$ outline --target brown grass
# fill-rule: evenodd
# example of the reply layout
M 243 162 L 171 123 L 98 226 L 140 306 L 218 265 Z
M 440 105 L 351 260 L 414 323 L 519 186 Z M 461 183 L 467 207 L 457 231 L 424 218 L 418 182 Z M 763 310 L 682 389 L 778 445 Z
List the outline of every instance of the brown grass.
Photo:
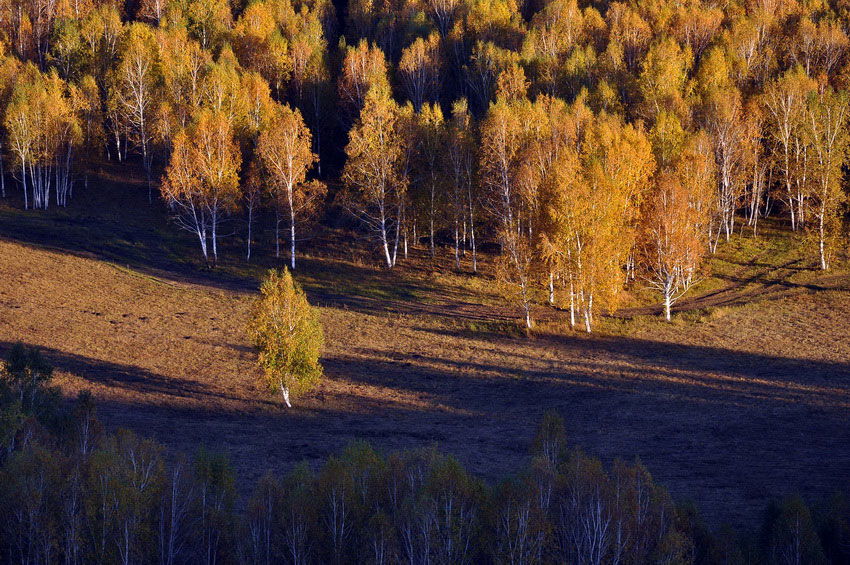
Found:
M 566 313 L 539 305 L 540 331 L 529 339 L 511 331 L 516 310 L 499 305 L 487 276 L 472 278 L 433 266 L 419 254 L 411 266 L 392 273 L 371 267 L 368 255 L 344 260 L 319 255 L 315 242 L 298 275 L 321 310 L 327 345 L 323 357 L 327 377 L 319 389 L 287 409 L 259 388 L 255 357 L 245 334 L 246 314 L 261 267 L 247 269 L 235 256 L 215 274 L 163 260 L 145 262 L 143 253 L 129 268 L 101 255 L 79 256 L 77 243 L 50 250 L 35 235 L 40 228 L 27 224 L 20 239 L 5 231 L 0 244 L 0 350 L 17 340 L 42 347 L 55 367 L 66 396 L 91 388 L 99 402 L 101 416 L 109 428 L 126 427 L 152 436 L 175 450 L 192 452 L 201 444 L 228 451 L 247 486 L 269 469 L 284 470 L 303 460 L 316 463 L 354 438 L 364 438 L 383 449 L 401 449 L 435 442 L 485 478 L 496 479 L 524 464 L 535 426 L 546 409 L 556 409 L 564 416 L 571 443 L 605 459 L 639 457 L 677 499 L 694 499 L 712 523 L 752 524 L 769 497 L 795 491 L 822 498 L 845 484 L 850 463 L 850 343 L 846 338 L 850 308 L 847 273 L 822 274 L 809 270 L 778 226 L 772 240 L 732 242 L 714 262 L 717 273 L 680 306 L 674 325 L 658 322 L 653 298 L 636 291 L 630 308 L 602 322 L 600 336 L 565 332 Z M 20 215 L 7 208 L 6 217 L 23 223 Z M 767 254 L 753 259 L 754 245 Z

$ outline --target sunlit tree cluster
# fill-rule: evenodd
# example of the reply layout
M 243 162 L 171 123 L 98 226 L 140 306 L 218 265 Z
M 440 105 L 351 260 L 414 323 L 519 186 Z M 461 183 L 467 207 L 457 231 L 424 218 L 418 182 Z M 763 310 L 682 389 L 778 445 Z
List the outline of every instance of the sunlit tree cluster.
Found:
M 776 2 L 624 2 L 580 3 L 575 0 L 351 0 L 341 18 L 329 0 L 257 0 L 251 2 L 148 0 L 132 3 L 45 3 L 31 0 L 1 6 L 0 109 L 2 113 L 2 194 L 13 194 L 5 181 L 15 179 L 24 208 L 64 207 L 103 159 L 140 167 L 151 202 L 158 191 L 176 225 L 195 233 L 207 264 L 216 264 L 222 234 L 245 234 L 248 260 L 258 237 L 270 239 L 277 258 L 288 245 L 290 269 L 296 266 L 297 241 L 309 236 L 316 220 L 345 209 L 356 219 L 388 269 L 407 258 L 410 247 L 425 244 L 432 260 L 441 246 L 451 246 L 456 270 L 478 272 L 480 243 L 496 244 L 499 287 L 518 304 L 526 326 L 532 327 L 535 305 L 544 302 L 570 308 L 572 322 L 591 330 L 595 312 L 615 309 L 625 291 L 647 285 L 658 291 L 668 315 L 676 299 L 699 280 L 705 256 L 746 228 L 757 235 L 759 220 L 770 214 L 786 219 L 822 269 L 828 269 L 844 246 L 847 160 L 848 10 L 828 3 Z

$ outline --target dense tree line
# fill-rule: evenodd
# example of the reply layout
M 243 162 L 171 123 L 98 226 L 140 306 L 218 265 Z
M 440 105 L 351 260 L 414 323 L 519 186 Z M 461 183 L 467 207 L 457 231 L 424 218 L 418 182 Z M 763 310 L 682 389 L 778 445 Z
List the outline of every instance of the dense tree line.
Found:
M 591 330 L 596 312 L 615 309 L 626 285 L 645 285 L 659 291 L 668 319 L 673 303 L 698 280 L 703 257 L 747 225 L 755 234 L 760 217 L 781 213 L 809 242 L 822 269 L 828 269 L 844 240 L 844 170 L 847 158 L 848 10 L 839 2 L 800 2 L 796 0 L 738 0 L 720 5 L 709 2 L 550 0 L 350 0 L 341 11 L 328 0 L 145 0 L 118 2 L 20 0 L 0 6 L 0 107 L 2 111 L 3 162 L 19 183 L 25 207 L 64 206 L 97 159 L 136 159 L 146 174 L 151 199 L 157 186 L 176 224 L 196 235 L 206 262 L 216 263 L 222 220 L 244 215 L 249 260 L 258 209 L 274 211 L 275 255 L 280 256 L 280 239 L 288 243 L 290 268 L 296 265 L 296 242 L 306 225 L 331 201 L 359 220 L 389 269 L 406 257 L 410 245 L 453 244 L 456 268 L 470 254 L 472 272 L 478 269 L 476 237 L 499 243 L 497 271 L 502 288 L 522 309 L 527 327 L 532 327 L 531 305 L 544 286 L 551 302 L 569 306 L 572 322 Z
M 553 413 L 545 415 L 532 441 L 531 462 L 512 476 L 490 486 L 467 473 L 457 461 L 432 447 L 382 455 L 363 442 L 352 444 L 314 469 L 303 464 L 284 474 L 268 472 L 240 504 L 238 479 L 227 457 L 202 449 L 192 457 L 166 456 L 162 445 L 123 430 L 109 435 L 98 422 L 94 400 L 84 392 L 68 410 L 58 402 L 57 390 L 51 386 L 51 370 L 37 350 L 16 345 L 0 371 L 0 556 L 4 563 L 491 563 L 841 563 L 850 558 L 850 503 L 839 495 L 816 517 L 798 497 L 769 506 L 761 532 L 739 537 L 726 527 L 714 534 L 704 525 L 692 504 L 677 505 L 640 462 L 630 464 L 619 460 L 608 466 L 576 449 L 568 450 L 562 419 Z

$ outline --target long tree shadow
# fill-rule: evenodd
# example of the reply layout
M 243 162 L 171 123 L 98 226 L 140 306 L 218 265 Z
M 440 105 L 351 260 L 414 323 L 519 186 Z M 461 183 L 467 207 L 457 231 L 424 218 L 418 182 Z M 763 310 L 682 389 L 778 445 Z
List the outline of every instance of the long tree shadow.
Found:
M 396 350 L 360 349 L 325 361 L 328 371 L 371 386 L 408 391 L 436 405 L 451 408 L 442 418 L 450 420 L 464 414 L 478 414 L 451 447 L 462 452 L 476 441 L 494 441 L 510 450 L 519 445 L 518 438 L 530 434 L 545 411 L 554 409 L 564 415 L 570 437 L 581 447 L 605 459 L 640 456 L 677 495 L 695 499 L 713 521 L 723 519 L 748 521 L 771 497 L 798 490 L 812 496 L 828 496 L 850 473 L 850 363 L 803 359 L 734 351 L 713 347 L 673 345 L 638 339 L 542 339 L 532 342 L 530 351 L 518 351 L 513 340 L 483 340 L 455 355 L 413 354 Z M 487 462 L 476 462 L 476 470 L 487 467 Z
M 537 339 L 526 344 L 532 351 L 516 348 L 516 340 L 474 340 L 467 353 L 417 354 L 396 350 L 357 349 L 323 358 L 329 380 L 352 383 L 325 399 L 314 395 L 301 399 L 291 411 L 271 399 L 260 401 L 216 391 L 200 383 L 173 380 L 147 370 L 45 348 L 46 358 L 58 368 L 117 391 L 98 402 L 108 428 L 126 427 L 157 439 L 176 451 L 193 452 L 201 443 L 228 451 L 249 486 L 269 468 L 282 473 L 304 459 L 314 466 L 352 440 L 365 438 L 384 450 L 426 446 L 435 442 L 481 476 L 493 481 L 524 466 L 535 427 L 547 409 L 563 414 L 571 442 L 606 460 L 639 456 L 677 498 L 694 498 L 713 524 L 723 520 L 746 524 L 768 499 L 792 488 L 813 496 L 827 495 L 850 468 L 850 430 L 846 398 L 850 388 L 848 363 L 804 360 L 728 351 L 720 348 L 671 345 L 646 340 L 578 339 Z M 220 400 L 238 400 L 256 409 L 243 410 Z M 126 390 L 143 393 L 129 402 L 120 393 Z M 396 400 L 405 396 L 418 399 L 418 405 Z M 369 385 L 379 392 L 370 393 L 359 385 Z M 1 343 L 0 353 L 12 344 Z
M 198 443 L 217 445 L 231 453 L 241 474 L 255 481 L 266 469 L 287 470 L 302 459 L 315 464 L 350 441 L 365 438 L 383 450 L 425 446 L 435 442 L 478 474 L 494 481 L 528 462 L 528 445 L 544 412 L 555 409 L 564 416 L 571 442 L 608 462 L 617 457 L 640 457 L 677 498 L 693 498 L 714 525 L 725 519 L 740 524 L 757 520 L 757 513 L 770 498 L 797 489 L 811 496 L 826 496 L 847 476 L 850 465 L 850 430 L 846 398 L 850 388 L 850 372 L 846 363 L 819 362 L 734 352 L 708 347 L 691 348 L 632 340 L 626 350 L 605 340 L 563 344 L 541 340 L 539 347 L 563 347 L 567 356 L 553 366 L 551 358 L 506 350 L 499 360 L 456 357 L 361 349 L 323 359 L 328 379 L 352 383 L 336 393 L 352 397 L 302 398 L 293 410 L 277 409 L 245 413 L 220 409 L 212 412 L 190 406 L 174 416 L 166 405 L 131 406 L 112 399 L 103 403 L 107 422 L 151 434 L 176 449 L 191 451 Z M 416 406 L 395 399 L 412 396 L 420 401 Z M 386 393 L 367 393 L 361 384 Z
M 76 227 L 66 231 L 56 228 L 56 218 L 38 215 L 40 211 L 24 216 L 0 208 L 0 238 L 37 247 L 108 262 L 122 268 L 126 267 L 164 282 L 195 285 L 242 293 L 257 292 L 260 278 L 266 269 L 281 265 L 280 261 L 269 260 L 263 263 L 257 261 L 249 267 L 240 266 L 239 275 L 226 269 L 208 269 L 190 261 L 175 258 L 176 249 L 169 244 L 176 236 L 163 237 L 152 231 L 132 242 L 128 238 L 110 233 L 94 236 L 86 221 L 79 219 L 68 219 L 66 223 Z M 300 258 L 297 276 L 301 280 L 311 302 L 325 307 L 343 308 L 370 315 L 383 314 L 422 315 L 469 320 L 511 321 L 513 317 L 498 308 L 486 307 L 469 300 L 470 296 L 452 291 L 446 287 L 400 269 L 389 271 L 355 264 L 339 259 L 304 256 Z M 440 297 L 440 302 L 425 301 L 424 296 Z M 61 241 L 48 243 L 57 233 L 61 235 Z M 193 248 L 183 251 L 191 257 L 197 251 Z
M 280 268 L 288 263 L 287 256 L 275 257 L 272 249 L 256 246 L 251 263 L 245 260 L 241 242 L 225 239 L 220 244 L 222 261 L 217 268 L 210 268 L 201 261 L 197 243 L 192 236 L 169 224 L 164 204 L 156 202 L 151 206 L 130 188 L 112 182 L 117 199 L 88 204 L 94 208 L 89 213 L 79 208 L 85 203 L 76 201 L 68 209 L 54 208 L 45 211 L 23 210 L 13 204 L 0 205 L 0 238 L 34 247 L 107 262 L 169 283 L 189 284 L 237 292 L 256 292 L 262 277 L 268 268 Z M 452 290 L 445 285 L 429 280 L 420 273 L 399 269 L 388 270 L 338 257 L 311 256 L 311 249 L 338 252 L 341 235 L 331 231 L 326 237 L 315 238 L 301 251 L 296 272 L 312 301 L 328 306 L 351 309 L 371 314 L 384 312 L 418 314 L 434 314 L 438 307 L 426 304 L 422 297 L 426 295 L 450 297 Z
M 675 344 L 632 338 L 545 338 L 526 343 L 519 349 L 514 340 L 481 339 L 480 348 L 467 356 L 440 357 L 374 349 L 361 349 L 325 360 L 327 370 L 379 386 L 393 387 L 403 382 L 405 388 L 416 387 L 419 392 L 435 393 L 445 386 L 445 401 L 459 409 L 471 406 L 464 393 L 465 387 L 472 387 L 470 397 L 484 396 L 487 388 L 534 385 L 548 394 L 556 395 L 575 387 L 605 389 L 642 395 L 685 396 L 708 402 L 738 404 L 754 401 L 768 401 L 781 404 L 796 403 L 816 407 L 850 409 L 850 363 L 794 358 L 727 350 L 722 348 Z M 421 379 L 401 378 L 417 371 L 428 377 Z M 486 399 L 484 403 L 499 402 L 500 395 L 493 394 L 494 400 Z M 425 329 L 423 331 L 452 335 L 441 330 Z M 492 362 L 481 362 L 480 357 L 488 357 Z M 478 378 L 464 378 L 458 375 L 474 375 Z M 454 393 L 460 393 L 460 398 L 452 399 Z M 553 357 L 543 352 L 558 352 Z
M 140 405 L 145 403 L 144 397 L 149 396 L 151 402 L 177 407 L 186 400 L 193 400 L 200 404 L 211 404 L 210 410 L 220 409 L 220 401 L 234 401 L 238 403 L 248 403 L 246 397 L 214 390 L 204 383 L 183 378 L 178 379 L 156 373 L 137 366 L 110 362 L 81 355 L 39 346 L 38 348 L 55 369 L 73 374 L 94 386 L 103 387 L 120 393 L 125 392 L 141 398 Z M 9 342 L 0 342 L 0 356 L 4 356 L 13 344 Z M 277 406 L 272 401 L 251 399 L 251 404 Z

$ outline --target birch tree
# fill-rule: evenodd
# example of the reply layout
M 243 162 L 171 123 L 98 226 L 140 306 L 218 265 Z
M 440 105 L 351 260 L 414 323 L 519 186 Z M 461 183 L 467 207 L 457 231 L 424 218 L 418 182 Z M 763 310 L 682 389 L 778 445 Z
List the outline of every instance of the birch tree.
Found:
M 9 103 L 14 89 L 16 85 L 16 79 L 21 70 L 22 66 L 20 62 L 15 58 L 5 53 L 0 48 L 0 106 L 5 110 Z M 5 198 L 6 194 L 5 174 L 6 172 L 2 155 L 3 146 L 2 143 L 6 141 L 6 135 L 0 135 L 0 197 Z
M 264 2 L 256 2 L 249 5 L 242 14 L 234 29 L 234 49 L 242 66 L 260 73 L 269 83 L 275 93 L 280 96 L 286 83 L 292 74 L 293 61 L 289 51 L 289 44 L 276 25 L 273 6 Z
M 502 251 L 498 266 L 498 277 L 502 284 L 518 296 L 524 316 L 524 323 L 527 330 L 532 327 L 530 286 L 533 246 L 529 239 L 530 232 L 527 225 L 523 228 L 523 221 L 529 221 L 521 216 L 522 198 L 521 182 L 524 135 L 522 105 L 528 105 L 527 100 L 511 103 L 501 96 L 490 108 L 481 126 L 481 150 L 480 163 L 482 182 L 485 188 L 487 205 L 497 224 L 497 232 Z
M 259 352 L 259 365 L 263 368 L 265 384 L 272 392 L 280 391 L 287 407 L 291 407 L 290 394 L 301 394 L 310 391 L 322 376 L 322 368 L 319 359 L 324 337 L 317 313 L 309 304 L 304 292 L 287 269 L 281 271 L 271 270 L 261 287 L 261 295 L 254 304 L 248 330 Z
M 158 44 L 150 27 L 139 22 L 129 25 L 124 38 L 124 50 L 116 72 L 115 97 L 121 116 L 132 139 L 137 145 L 142 157 L 143 167 L 147 178 L 149 203 L 152 202 L 152 166 L 153 152 L 151 146 L 153 135 L 155 105 L 160 94 L 161 74 L 159 68 Z
M 387 268 L 394 267 L 402 227 L 400 213 L 407 188 L 407 181 L 403 169 L 404 140 L 400 134 L 399 108 L 386 91 L 379 88 L 373 88 L 368 92 L 359 121 L 350 132 L 346 153 L 347 158 L 342 177 L 347 189 L 343 195 L 344 205 L 352 214 L 359 218 L 370 233 L 378 238 Z
M 297 220 L 312 213 L 322 201 L 326 193 L 325 185 L 316 181 L 305 183 L 308 171 L 318 162 L 318 156 L 311 152 L 311 133 L 304 123 L 299 110 L 293 110 L 287 105 L 276 105 L 272 111 L 268 125 L 260 135 L 257 146 L 257 154 L 269 184 L 268 190 L 278 209 L 285 208 L 289 217 L 290 259 L 290 268 L 295 270 L 296 224 Z M 280 220 L 276 220 L 276 256 L 279 256 L 279 237 L 277 228 Z
M 846 164 L 848 148 L 847 117 L 848 98 L 846 93 L 837 93 L 827 86 L 820 92 L 810 94 L 806 106 L 806 134 L 812 149 L 814 164 L 813 168 L 814 186 L 811 208 L 817 222 L 817 236 L 821 269 L 828 270 L 837 245 L 841 222 L 840 216 L 847 198 L 842 182 L 843 168 Z
M 217 246 L 220 224 L 227 214 L 236 209 L 241 196 L 239 184 L 239 171 L 241 164 L 241 157 L 229 119 L 224 115 L 201 108 L 192 124 L 175 136 L 170 162 L 166 169 L 161 188 L 163 198 L 173 207 L 175 223 L 180 227 L 197 234 L 205 261 L 209 264 L 208 242 L 211 246 L 213 264 L 218 262 Z
M 543 208 L 545 229 L 542 234 L 544 258 L 563 272 L 570 289 L 571 325 L 575 325 L 577 313 L 583 318 L 585 331 L 592 331 L 595 312 L 602 307 L 611 312 L 617 306 L 625 280 L 623 269 L 634 250 L 638 215 L 643 197 L 656 167 L 648 137 L 642 128 L 624 124 L 617 118 L 603 114 L 593 118 L 583 117 L 582 104 L 578 100 L 571 111 L 580 117 L 574 125 L 579 151 L 569 147 L 559 153 L 551 168 L 552 172 L 544 186 Z
M 443 196 L 441 189 L 445 177 L 440 165 L 443 159 L 446 143 L 446 135 L 444 117 L 438 104 L 425 104 L 416 117 L 417 121 L 417 149 L 419 170 L 418 175 L 418 185 L 424 189 L 422 196 L 426 202 L 428 212 L 429 242 L 430 255 L 433 260 L 435 254 L 435 239 L 436 219 Z
M 171 139 L 179 130 L 188 126 L 196 109 L 200 106 L 204 91 L 205 76 L 211 64 L 211 54 L 201 48 L 200 43 L 189 37 L 186 28 L 177 27 L 157 30 L 157 38 L 161 60 L 162 82 L 162 98 L 160 105 L 160 121 L 158 125 L 161 141 L 170 148 Z
M 436 32 L 425 38 L 418 37 L 410 46 L 403 50 L 399 64 L 398 71 L 407 94 L 413 105 L 415 111 L 419 113 L 425 101 L 433 101 L 438 99 L 440 71 L 442 65 L 441 54 L 441 38 Z
M 477 197 L 473 175 L 475 154 L 474 147 L 474 126 L 466 98 L 453 102 L 451 119 L 448 124 L 447 132 L 448 140 L 446 151 L 446 157 L 448 161 L 452 188 L 451 193 L 453 217 L 455 268 L 460 269 L 461 226 L 463 226 L 464 238 L 466 241 L 466 229 L 468 220 L 468 230 L 469 243 L 472 256 L 472 271 L 477 274 L 477 257 L 475 233 L 475 221 Z
M 702 222 L 698 228 L 713 253 L 717 240 L 712 235 L 718 228 L 715 223 L 719 215 L 717 211 L 716 172 L 716 165 L 712 151 L 712 141 L 709 134 L 703 131 L 699 131 L 687 137 L 681 151 L 673 166 L 680 183 L 686 188 L 691 208 L 697 213 L 691 219 Z
M 714 153 L 717 170 L 717 185 L 720 229 L 716 235 L 719 239 L 721 230 L 727 242 L 734 231 L 735 214 L 746 177 L 746 146 L 744 122 L 740 92 L 734 86 L 726 89 L 713 89 L 706 96 L 704 120 L 706 129 L 712 136 Z
M 798 67 L 787 72 L 767 86 L 762 96 L 767 116 L 767 131 L 772 151 L 772 158 L 780 175 L 783 188 L 781 197 L 788 207 L 793 231 L 802 225 L 802 213 L 807 191 L 805 149 L 804 135 L 806 123 L 805 117 L 806 103 L 809 93 L 815 90 L 817 83 L 805 76 L 802 69 Z
M 686 187 L 675 174 L 663 173 L 658 178 L 644 205 L 640 243 L 640 264 L 644 272 L 644 278 L 649 286 L 662 294 L 665 320 L 670 321 L 672 305 L 697 281 L 697 270 L 706 248 L 706 233 L 700 229 L 705 220 L 698 216 L 706 211 L 693 206 Z
M 349 46 L 346 49 L 338 82 L 338 95 L 344 109 L 353 121 L 366 103 L 367 94 L 374 88 L 385 92 L 390 90 L 387 74 L 385 55 L 382 50 L 376 46 L 369 44 L 366 40 L 361 40 L 356 47 Z
M 186 130 L 181 130 L 174 138 L 169 162 L 161 186 L 162 198 L 171 205 L 174 221 L 180 228 L 195 234 L 198 238 L 205 263 L 209 264 L 208 239 L 209 219 L 204 190 L 198 171 L 195 165 L 193 145 Z
M 51 190 L 55 193 L 56 205 L 65 206 L 72 189 L 72 163 L 73 151 L 81 143 L 82 135 L 78 117 L 67 92 L 67 86 L 54 71 L 45 75 L 41 73 L 33 66 L 29 65 L 23 72 L 13 91 L 5 116 L 5 126 L 9 148 L 16 157 L 15 171 L 18 175 L 24 194 L 25 209 L 30 206 L 29 194 L 32 193 L 32 208 L 48 209 Z

